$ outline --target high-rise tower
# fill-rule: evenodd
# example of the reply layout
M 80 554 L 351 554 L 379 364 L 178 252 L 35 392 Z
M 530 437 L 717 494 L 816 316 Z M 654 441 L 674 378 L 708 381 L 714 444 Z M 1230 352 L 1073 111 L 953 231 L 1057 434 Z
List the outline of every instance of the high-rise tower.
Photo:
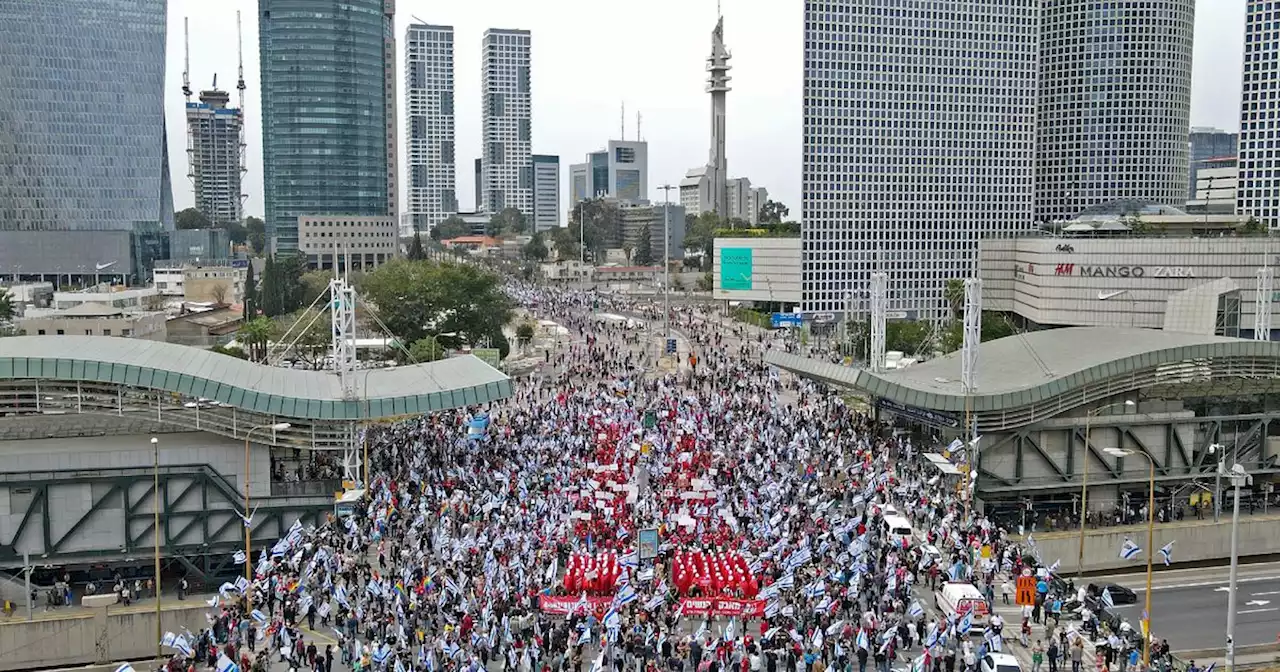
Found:
M 186 102 L 186 113 L 188 138 L 189 169 L 195 196 L 195 207 L 216 226 L 222 227 L 241 221 L 241 156 L 240 137 L 243 120 L 241 110 L 228 106 L 230 95 L 216 87 L 216 80 L 214 88 L 200 92 L 199 102 Z
M 726 137 L 726 102 L 727 94 L 730 90 L 729 82 L 731 78 L 728 73 L 731 67 L 728 63 L 731 55 L 725 46 L 723 36 L 723 17 L 719 17 L 715 28 L 712 33 L 712 50 L 707 62 L 708 77 L 707 92 L 711 94 L 711 143 L 707 174 L 710 181 L 711 203 L 713 209 L 720 217 L 729 217 L 727 190 L 727 161 L 725 149 Z
M 289 254 L 300 249 L 299 217 L 340 215 L 364 218 L 389 218 L 394 227 L 396 191 L 394 0 L 259 0 L 264 198 L 268 239 L 271 250 Z M 330 231 L 341 235 L 308 242 L 313 247 L 301 249 L 316 258 L 332 252 L 333 240 L 346 232 Z
M 1271 229 L 1280 228 L 1280 157 L 1276 157 L 1272 143 L 1280 115 L 1280 49 L 1275 40 L 1276 7 L 1274 2 L 1247 0 L 1243 65 L 1243 84 L 1238 145 L 1238 176 L 1237 207 L 1238 213 L 1251 215 Z
M 1118 200 L 1144 201 L 1180 207 L 1186 202 L 1188 183 L 1188 139 L 1195 0 L 1050 0 L 1043 2 L 1039 20 L 1040 39 L 1036 150 L 1035 219 L 1042 222 L 1068 219 L 1091 206 Z
M 888 273 L 887 309 L 925 317 L 942 314 L 945 280 L 971 274 L 979 238 L 1030 228 L 1033 192 L 1037 48 L 1041 0 L 948 0 L 944 2 L 912 2 L 912 11 L 887 11 L 883 0 L 805 0 L 802 186 L 802 309 L 836 313 L 866 311 L 871 272 Z
M 406 144 L 408 179 L 408 209 L 413 230 L 424 234 L 449 216 L 457 212 L 454 95 L 454 32 L 451 26 L 415 24 L 410 25 L 407 31 L 405 49 Z
M 506 208 L 516 208 L 529 219 L 533 218 L 534 167 L 532 162 L 531 123 L 531 33 L 526 30 L 489 29 L 484 33 L 482 45 L 482 163 L 479 211 L 497 213 Z

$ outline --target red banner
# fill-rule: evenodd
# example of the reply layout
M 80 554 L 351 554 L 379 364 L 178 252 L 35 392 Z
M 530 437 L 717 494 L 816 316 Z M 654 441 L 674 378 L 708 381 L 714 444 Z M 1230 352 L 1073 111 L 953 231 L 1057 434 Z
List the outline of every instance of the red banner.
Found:
M 555 615 L 568 615 L 580 601 L 582 597 L 557 597 L 543 595 L 539 597 L 539 609 L 545 613 Z M 598 617 L 602 617 L 612 601 L 612 597 L 588 597 L 586 601 L 589 609 Z
M 686 615 L 705 616 L 728 616 L 747 618 L 760 618 L 764 616 L 765 600 L 749 600 L 722 598 L 682 598 L 680 602 L 681 613 Z

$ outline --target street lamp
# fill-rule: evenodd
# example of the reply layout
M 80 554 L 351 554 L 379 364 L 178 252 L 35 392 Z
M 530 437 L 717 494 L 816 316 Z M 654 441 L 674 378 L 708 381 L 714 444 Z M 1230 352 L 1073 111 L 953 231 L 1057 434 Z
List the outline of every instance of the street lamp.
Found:
M 1119 448 L 1105 448 L 1104 452 L 1120 458 L 1139 454 L 1149 462 L 1149 498 L 1148 507 L 1146 584 L 1143 631 L 1143 669 L 1150 669 L 1151 614 L 1152 572 L 1153 568 L 1154 542 L 1153 538 L 1155 514 L 1154 486 L 1155 468 L 1155 462 L 1151 455 L 1146 452 Z
M 1241 464 L 1233 464 L 1230 475 L 1234 491 L 1234 496 L 1231 541 L 1231 559 L 1229 581 L 1226 656 L 1226 672 L 1233 672 L 1235 662 L 1234 633 L 1237 603 L 1236 599 L 1238 559 L 1237 548 L 1239 515 L 1240 509 L 1240 490 L 1242 485 L 1252 485 L 1252 478 Z
M 1125 400 L 1121 402 L 1114 402 L 1086 412 L 1083 457 L 1083 470 L 1081 490 L 1081 500 L 1078 555 L 1077 572 L 1077 578 L 1082 576 L 1084 564 L 1085 534 L 1085 526 L 1087 515 L 1087 495 L 1090 435 L 1090 426 L 1092 418 L 1109 409 L 1118 406 L 1135 407 L 1136 403 L 1132 400 Z
M 162 659 L 162 642 L 160 585 L 161 581 L 160 570 L 160 519 L 161 495 L 159 487 L 159 439 L 153 436 L 150 440 L 153 450 L 154 457 L 153 470 L 153 503 L 154 517 L 153 521 L 155 590 L 156 603 L 155 607 L 156 625 L 157 659 Z
M 250 497 L 250 471 L 251 467 L 250 454 L 250 437 L 255 430 L 268 428 L 275 432 L 287 430 L 291 427 L 290 423 L 283 422 L 279 423 L 255 425 L 248 430 L 245 435 L 245 442 L 244 497 L 245 556 L 245 579 L 251 585 L 244 591 L 249 611 L 253 608 L 252 602 L 253 598 L 251 589 L 253 561 L 251 553 L 251 520 Z

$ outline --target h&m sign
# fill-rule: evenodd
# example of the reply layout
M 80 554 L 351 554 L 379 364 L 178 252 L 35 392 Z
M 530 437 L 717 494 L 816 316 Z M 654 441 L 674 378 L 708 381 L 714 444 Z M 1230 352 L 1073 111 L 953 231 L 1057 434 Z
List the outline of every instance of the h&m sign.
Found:
M 1149 276 L 1156 278 L 1196 278 L 1194 269 L 1190 267 L 1171 267 L 1159 266 L 1151 267 L 1119 265 L 1091 265 L 1067 263 L 1054 265 L 1054 275 L 1061 276 L 1069 276 L 1119 278 L 1140 278 Z

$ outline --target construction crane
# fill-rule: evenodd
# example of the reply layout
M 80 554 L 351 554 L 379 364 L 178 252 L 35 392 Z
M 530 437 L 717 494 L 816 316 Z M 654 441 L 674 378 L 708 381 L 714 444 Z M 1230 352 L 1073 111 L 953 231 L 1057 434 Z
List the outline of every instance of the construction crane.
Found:
M 182 90 L 187 103 L 189 103 L 192 93 L 189 77 L 190 68 L 189 49 L 189 18 L 184 17 L 184 65 Z

